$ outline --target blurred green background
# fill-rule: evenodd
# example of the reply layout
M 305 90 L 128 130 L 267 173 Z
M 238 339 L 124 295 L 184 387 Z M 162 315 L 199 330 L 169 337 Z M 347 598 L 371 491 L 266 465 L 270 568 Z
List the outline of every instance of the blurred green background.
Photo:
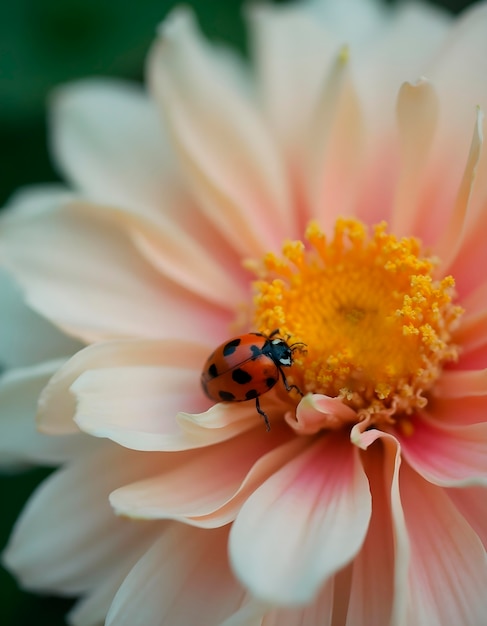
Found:
M 140 0 L 132 2 L 116 0 L 18 0 L 0 3 L 0 143 L 2 150 L 0 173 L 0 207 L 17 187 L 33 183 L 57 180 L 57 175 L 49 159 L 46 140 L 45 107 L 46 97 L 54 86 L 76 78 L 93 75 L 119 76 L 142 81 L 144 59 L 157 25 L 178 1 L 172 0 Z M 0 568 L 0 626 L 65 625 L 64 616 L 73 602 L 63 599 L 42 597 L 21 592 L 7 572 Z M 230 42 L 245 52 L 245 35 L 241 14 L 242 0 L 185 0 L 184 4 L 193 6 L 205 33 L 212 38 Z M 0 550 L 4 546 L 13 523 L 29 495 L 49 471 L 36 469 L 18 475 L 0 476 Z M 452 1 L 434 2 L 456 13 L 473 2 Z

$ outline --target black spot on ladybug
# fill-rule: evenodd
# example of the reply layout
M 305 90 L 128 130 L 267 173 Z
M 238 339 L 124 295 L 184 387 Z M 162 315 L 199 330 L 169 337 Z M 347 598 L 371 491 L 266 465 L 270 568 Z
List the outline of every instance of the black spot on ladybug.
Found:
M 213 363 L 208 369 L 208 374 L 213 378 L 217 377 L 218 375 L 218 371 L 216 365 Z
M 235 400 L 235 397 L 233 393 L 225 391 L 219 391 L 219 395 L 222 401 L 230 402 Z
M 257 398 L 259 395 L 258 391 L 254 389 L 247 391 L 245 398 L 248 400 Z
M 226 357 L 234 353 L 236 349 L 240 344 L 241 343 L 241 339 L 240 338 L 236 338 L 225 345 L 222 352 L 224 357 Z
M 277 379 L 273 378 L 274 377 L 270 377 L 266 379 L 266 384 L 269 389 L 273 387 L 277 382 Z
M 246 384 L 250 382 L 252 380 L 252 376 L 246 371 L 240 368 L 237 368 L 232 371 L 232 380 L 239 384 Z

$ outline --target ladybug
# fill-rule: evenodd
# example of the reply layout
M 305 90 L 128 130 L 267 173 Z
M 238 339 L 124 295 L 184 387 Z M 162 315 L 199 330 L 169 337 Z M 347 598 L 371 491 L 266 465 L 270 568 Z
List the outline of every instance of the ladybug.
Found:
M 284 340 L 276 336 L 280 330 L 275 330 L 269 336 L 259 333 L 249 333 L 230 339 L 218 347 L 208 358 L 204 366 L 201 378 L 202 387 L 206 395 L 211 399 L 217 402 L 240 402 L 252 399 L 256 400 L 256 410 L 264 419 L 267 431 L 271 430 L 267 414 L 260 408 L 259 397 L 275 386 L 281 376 L 285 387 L 288 392 L 292 389 L 303 395 L 296 385 L 289 385 L 282 368 L 292 366 L 294 350 L 306 344 L 298 343 L 290 345 Z

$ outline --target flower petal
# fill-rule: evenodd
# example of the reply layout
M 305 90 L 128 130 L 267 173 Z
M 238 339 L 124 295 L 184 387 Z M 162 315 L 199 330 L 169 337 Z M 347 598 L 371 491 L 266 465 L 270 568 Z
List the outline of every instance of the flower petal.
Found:
M 437 485 L 443 486 L 458 487 L 482 483 L 487 485 L 487 423 L 457 426 L 444 424 L 423 414 L 410 420 L 412 427 L 412 434 L 404 435 L 398 427 L 396 435 L 401 443 L 403 454 L 409 463 L 421 476 Z
M 159 212 L 168 196 L 168 190 L 174 187 L 175 168 L 170 157 L 168 146 L 156 108 L 138 84 L 112 79 L 104 78 L 82 80 L 56 90 L 51 101 L 51 139 L 55 158 L 66 177 L 86 195 L 98 201 L 130 208 L 147 216 Z
M 485 417 L 487 414 L 487 394 L 480 396 L 445 398 L 433 398 L 430 402 L 428 412 L 438 423 L 451 424 L 461 426 L 485 422 Z
M 92 453 L 83 455 L 81 459 L 58 471 L 46 480 L 31 498 L 18 521 L 4 555 L 4 560 L 10 570 L 14 571 L 26 588 L 42 591 L 52 591 L 70 594 L 78 594 L 88 591 L 126 561 L 128 562 L 150 542 L 160 527 L 158 523 L 147 523 L 143 530 L 131 521 L 115 518 L 108 502 L 108 494 L 119 484 L 141 476 L 153 469 L 156 461 L 153 456 L 119 449 L 92 440 Z
M 487 395 L 487 369 L 477 370 L 456 371 L 452 370 L 444 371 L 434 388 L 434 395 L 439 398 L 453 398 L 467 398 L 473 396 L 483 396 Z
M 90 79 L 81 81 L 57 90 L 53 101 L 52 124 L 54 152 L 65 174 L 84 195 L 108 206 L 117 206 L 134 231 L 132 235 L 139 250 L 166 275 L 195 291 L 221 303 L 225 295 L 227 304 L 232 298 L 241 299 L 242 295 L 223 267 L 218 252 L 221 245 L 208 245 L 216 236 L 209 222 L 202 220 L 197 207 L 184 191 L 156 107 L 137 85 L 115 80 Z M 237 266 L 235 258 L 227 251 L 226 265 Z
M 388 496 L 394 541 L 394 570 L 392 574 L 394 592 L 392 600 L 390 626 L 398 626 L 404 623 L 404 616 L 407 605 L 407 582 L 409 569 L 410 553 L 409 541 L 400 494 L 399 483 L 399 473 L 401 466 L 401 448 L 396 438 L 389 434 L 375 429 L 364 430 L 365 426 L 363 422 L 357 424 L 352 431 L 350 440 L 363 450 L 367 450 L 367 454 L 373 450 L 372 445 L 379 440 L 383 447 L 383 465 L 385 490 Z M 372 611 L 375 604 L 375 609 L 384 618 L 383 608 L 376 605 L 379 600 L 377 597 L 378 589 L 369 589 L 362 587 L 363 583 L 360 579 L 360 569 L 366 563 L 370 546 L 364 544 L 364 553 L 360 552 L 353 564 L 357 569 L 353 574 L 352 582 L 357 597 L 352 599 L 349 614 L 353 617 L 360 613 L 365 603 Z M 372 482 L 372 496 L 377 500 L 377 492 L 373 490 L 374 474 L 378 469 L 373 465 L 377 460 L 377 450 L 375 456 L 364 461 Z M 388 556 L 383 553 L 385 567 L 387 567 Z M 365 597 L 365 593 L 372 593 L 371 597 Z M 375 529 L 372 525 L 370 532 L 374 533 Z M 383 570 L 378 576 L 384 576 Z M 349 626 L 355 626 L 352 620 Z M 374 586 L 371 580 L 370 585 Z
M 88 342 L 124 336 L 159 337 L 169 334 L 192 337 L 203 334 L 214 338 L 216 343 L 221 337 L 221 327 L 229 322 L 229 313 L 208 304 L 159 275 L 139 257 L 116 219 L 86 205 L 82 208 L 68 205 L 41 210 L 28 216 L 17 216 L 14 212 L 7 215 L 3 223 L 0 240 L 6 263 L 25 291 L 27 301 L 39 312 L 68 332 L 82 338 Z M 187 310 L 199 310 L 198 325 L 187 314 Z
M 329 435 L 300 454 L 278 471 L 251 495 L 242 508 L 232 528 L 230 539 L 230 557 L 237 575 L 256 597 L 281 605 L 310 602 L 325 580 L 355 556 L 363 542 L 371 514 L 370 496 L 366 478 L 361 468 L 356 449 L 341 435 Z
M 77 601 L 66 617 L 66 621 L 69 626 L 97 626 L 104 623 L 107 614 L 114 597 L 125 577 L 135 563 L 124 563 L 125 569 L 120 563 L 121 566 L 108 574 L 103 581 L 99 581 L 96 586 Z
M 326 232 L 332 232 L 337 217 L 352 214 L 356 201 L 356 192 L 360 166 L 364 157 L 364 131 L 361 104 L 352 80 L 349 54 L 349 50 L 345 48 L 339 51 L 326 76 L 315 109 L 310 117 L 309 125 L 305 130 L 305 145 L 301 159 L 307 194 L 312 216 L 317 218 Z
M 307 394 L 299 403 L 295 414 L 290 412 L 285 415 L 286 422 L 299 434 L 306 435 L 315 434 L 321 430 L 336 430 L 340 429 L 347 423 L 355 423 L 357 418 L 356 412 L 344 404 L 340 399 L 330 397 L 320 394 Z
M 454 488 L 445 490 L 461 514 L 477 534 L 481 540 L 485 548 L 487 548 L 487 528 L 485 522 L 487 518 L 487 497 L 486 487 L 477 486 L 458 489 Z
M 261 94 L 269 123 L 282 143 L 292 152 L 301 141 L 311 115 L 315 110 L 322 82 L 329 65 L 337 54 L 342 41 L 335 38 L 312 13 L 295 4 L 285 5 L 257 4 L 248 8 L 248 14 Z
M 39 393 L 61 363 L 57 361 L 52 361 L 26 368 L 11 370 L 0 377 L 0 464 L 26 465 L 37 463 L 49 465 L 56 465 L 69 459 L 75 454 L 81 454 L 86 451 L 87 442 L 81 434 L 56 437 L 49 437 L 36 431 L 34 417 Z
M 466 353 L 472 352 L 487 345 L 487 306 L 477 312 L 473 312 L 467 308 L 459 327 L 454 334 L 454 341 L 457 345 L 461 345 L 462 351 L 461 358 Z
M 197 453 L 180 459 L 178 455 L 164 472 L 148 479 L 119 488 L 110 495 L 110 501 L 117 513 L 137 518 L 156 519 L 171 518 L 204 527 L 221 526 L 233 520 L 241 505 L 256 488 L 303 448 L 303 442 L 294 440 L 287 444 L 290 434 L 287 428 L 274 428 L 263 436 L 261 429 L 245 433 L 228 441 L 202 450 Z
M 180 367 L 168 365 L 155 367 L 145 366 L 108 368 L 84 372 L 71 387 L 77 403 L 75 421 L 80 429 L 97 437 L 108 437 L 132 449 L 151 450 L 173 448 L 181 434 L 175 417 L 182 406 L 190 410 L 197 410 L 209 402 L 204 396 L 199 381 L 200 367 Z
M 86 410 L 78 407 L 78 420 L 86 427 L 93 421 L 93 428 L 108 428 L 111 423 L 114 432 L 119 431 L 119 436 L 129 437 L 131 431 L 164 434 L 170 439 L 171 431 L 178 432 L 174 420 L 177 411 L 185 404 L 199 408 L 209 402 L 203 398 L 199 383 L 200 365 L 207 356 L 209 348 L 188 342 L 173 340 L 123 340 L 97 344 L 88 347 L 74 356 L 54 375 L 42 393 L 39 402 L 38 421 L 43 432 L 54 434 L 79 431 L 73 421 L 76 411 L 75 397 L 69 388 L 86 372 L 75 388 L 81 395 L 86 394 L 90 398 L 83 398 L 87 406 Z M 119 401 L 123 394 L 125 402 L 130 396 L 132 402 L 137 396 L 142 404 L 136 412 L 135 421 L 130 421 L 133 417 L 133 407 L 126 406 Z M 162 399 L 166 404 L 174 391 L 174 405 L 161 406 Z M 126 381 L 127 387 L 120 387 L 121 377 Z M 150 389 L 152 402 L 145 395 Z M 172 386 L 176 379 L 178 386 L 175 390 Z M 134 384 L 135 380 L 143 386 L 139 388 Z M 180 397 L 183 390 L 185 401 Z M 114 383 L 117 391 L 112 393 Z
M 483 145 L 483 112 L 477 107 L 477 118 L 465 168 L 451 216 L 439 240 L 435 245 L 435 252 L 442 261 L 437 270 L 440 275 L 446 274 L 454 264 L 454 260 L 463 248 L 468 229 L 473 220 L 472 214 L 471 200 L 475 182 L 477 178 L 477 172 Z M 464 287 L 462 279 L 465 272 L 456 272 L 453 266 L 453 272 L 456 278 L 456 283 L 463 292 Z
M 401 496 L 411 547 L 411 559 L 409 573 L 408 609 L 406 622 L 418 626 L 470 624 L 483 624 L 485 617 L 485 590 L 487 586 L 487 566 L 484 547 L 478 537 L 450 500 L 444 490 L 427 482 L 404 463 L 400 473 Z
M 423 179 L 424 168 L 431 146 L 436 128 L 439 106 L 438 97 L 433 85 L 424 79 L 414 84 L 404 83 L 400 88 L 397 101 L 397 116 L 400 144 L 401 172 L 397 183 L 395 200 L 391 218 L 391 230 L 399 235 L 406 236 L 414 232 L 415 222 L 419 217 L 413 207 L 418 206 L 418 197 Z
M 80 343 L 63 334 L 51 324 L 26 306 L 19 288 L 5 272 L 0 271 L 0 327 L 2 331 L 0 343 L 0 368 L 22 367 L 48 360 L 68 356 L 82 347 Z
M 465 164 L 469 153 L 476 106 L 487 111 L 487 90 L 484 79 L 487 48 L 485 33 L 487 26 L 487 8 L 483 2 L 467 9 L 459 19 L 454 22 L 442 44 L 421 73 L 427 76 L 435 86 L 441 103 L 448 103 L 441 107 L 437 132 L 429 166 L 426 175 L 427 184 L 424 190 L 423 201 L 420 210 L 421 219 L 418 223 L 419 228 L 416 233 L 428 246 L 433 243 L 431 236 L 442 232 L 445 225 L 445 215 L 449 215 L 453 208 L 465 169 Z M 487 177 L 483 175 L 477 177 L 471 201 L 474 211 L 484 206 Z M 486 172 L 487 160 L 484 156 L 484 165 L 479 168 Z M 462 279 L 477 278 L 464 275 Z M 456 277 L 458 271 L 451 269 Z M 468 247 L 464 247 L 465 252 L 469 252 Z
M 362 457 L 371 490 L 372 500 L 372 515 L 366 538 L 361 550 L 353 561 L 349 604 L 347 610 L 346 625 L 351 626 L 391 626 L 395 587 L 395 543 L 390 502 L 394 479 L 395 454 L 380 445 L 368 447 L 367 453 Z
M 127 577 L 116 595 L 105 622 L 107 626 L 132 626 L 136 624 L 170 624 L 174 626 L 186 626 L 190 624 L 198 624 L 202 626 L 216 626 L 240 606 L 245 592 L 230 573 L 226 552 L 226 547 L 228 532 L 227 528 L 203 531 L 182 525 L 172 524 L 139 561 Z
M 208 217 L 243 256 L 259 256 L 271 248 L 277 249 L 286 235 L 293 232 L 293 219 L 289 204 L 287 180 L 276 148 L 273 144 L 263 120 L 259 118 L 241 90 L 227 83 L 228 75 L 221 69 L 225 58 L 208 48 L 196 31 L 191 14 L 180 8 L 165 22 L 160 34 L 160 39 L 153 49 L 149 59 L 149 82 L 156 98 L 162 106 L 181 166 Z

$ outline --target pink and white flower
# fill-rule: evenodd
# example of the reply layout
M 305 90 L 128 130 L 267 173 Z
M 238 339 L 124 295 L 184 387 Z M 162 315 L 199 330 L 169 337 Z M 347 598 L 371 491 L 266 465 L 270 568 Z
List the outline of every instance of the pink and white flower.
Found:
M 38 188 L 15 196 L 0 223 L 0 262 L 21 286 L 30 314 L 14 293 L 4 326 L 35 341 L 2 377 L 2 452 L 9 462 L 60 462 L 64 465 L 44 483 L 26 506 L 5 553 L 5 561 L 28 589 L 84 596 L 69 618 L 75 625 L 191 624 L 450 625 L 482 623 L 486 610 L 487 318 L 484 232 L 487 218 L 487 161 L 483 144 L 483 111 L 487 104 L 487 4 L 478 5 L 456 21 L 428 6 L 411 4 L 389 14 L 373 1 L 311 2 L 286 7 L 258 6 L 249 11 L 256 71 L 255 81 L 233 53 L 207 44 L 187 10 L 176 10 L 161 28 L 148 60 L 148 92 L 118 81 L 84 81 L 59 90 L 53 101 L 52 132 L 54 155 L 71 189 Z M 305 394 L 303 398 L 277 387 L 260 398 L 273 426 L 267 434 L 252 402 L 212 404 L 201 391 L 199 377 L 205 358 L 219 343 L 252 327 L 267 333 L 276 328 L 308 346 L 296 356 L 290 378 Z M 29 417 L 38 395 L 38 435 Z

